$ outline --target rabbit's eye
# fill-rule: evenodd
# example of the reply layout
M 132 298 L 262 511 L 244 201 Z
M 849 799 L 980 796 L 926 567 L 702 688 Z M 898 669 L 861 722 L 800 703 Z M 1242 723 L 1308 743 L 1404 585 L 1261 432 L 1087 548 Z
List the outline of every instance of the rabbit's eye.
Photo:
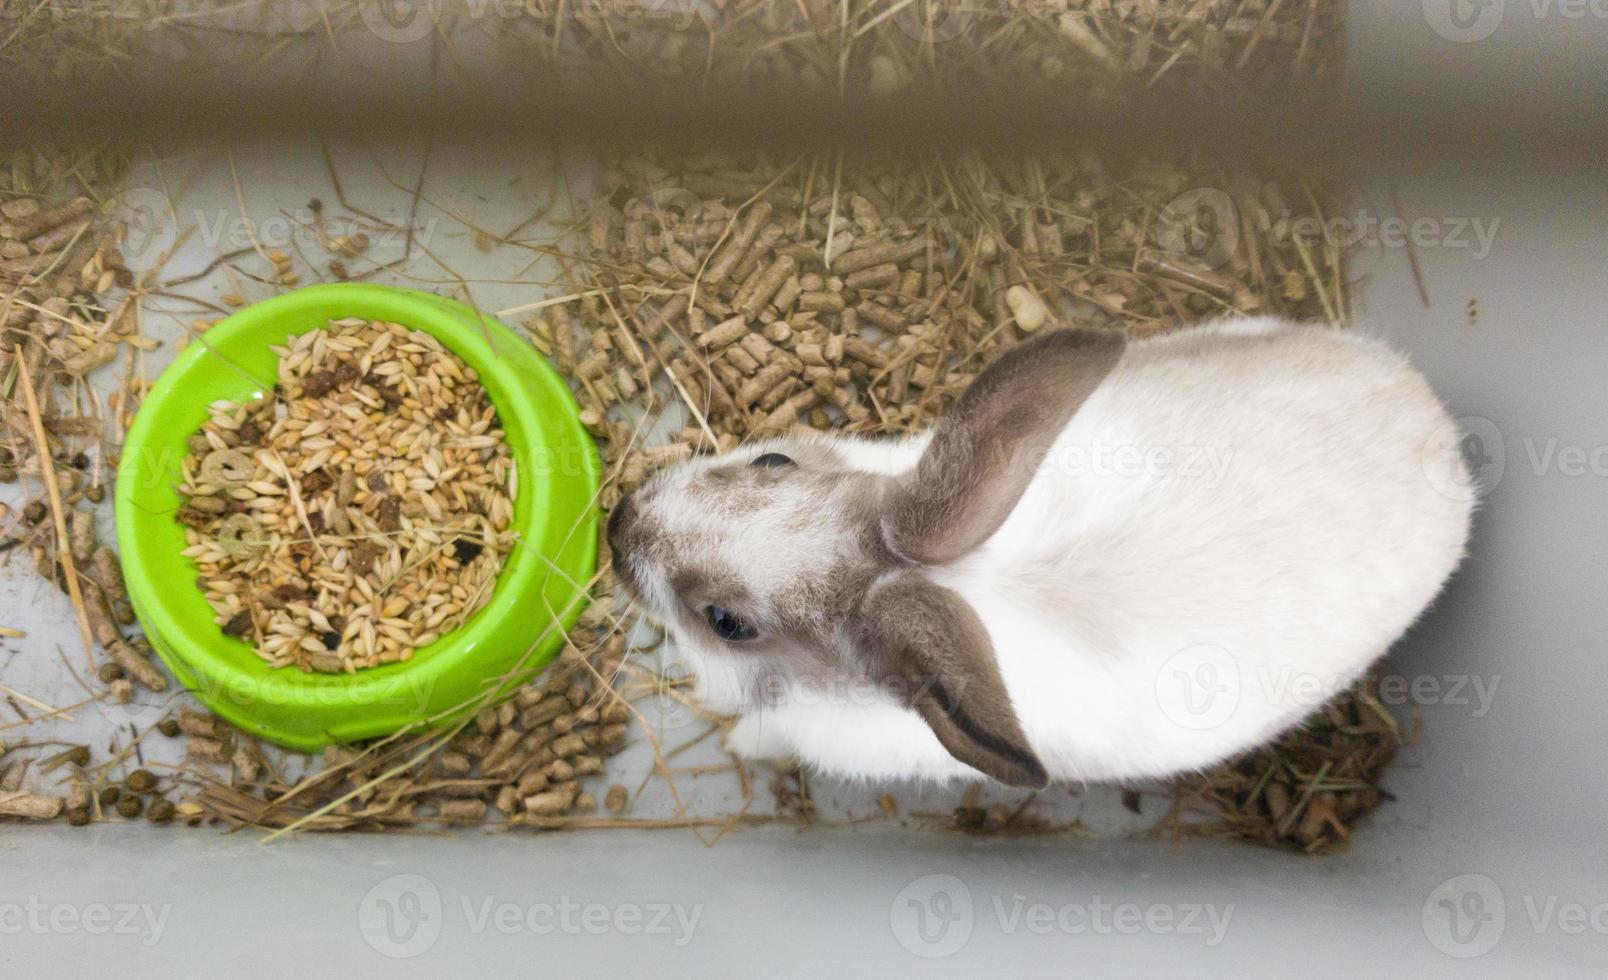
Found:
M 771 452 L 761 455 L 753 460 L 751 465 L 768 468 L 786 466 L 795 464 L 793 459 L 781 453 Z
M 711 605 L 705 608 L 706 617 L 713 631 L 725 641 L 741 641 L 751 639 L 757 635 L 757 631 L 739 617 L 722 607 Z

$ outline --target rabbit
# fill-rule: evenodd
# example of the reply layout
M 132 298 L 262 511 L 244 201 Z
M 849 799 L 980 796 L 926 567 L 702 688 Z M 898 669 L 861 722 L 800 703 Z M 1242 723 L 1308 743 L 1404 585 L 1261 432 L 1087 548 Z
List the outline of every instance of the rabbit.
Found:
M 764 440 L 660 470 L 612 510 L 606 530 L 618 576 L 630 598 L 665 625 L 695 678 L 695 694 L 710 710 L 737 716 L 726 744 L 745 759 L 790 759 L 850 781 L 993 779 L 1012 786 L 1043 787 L 1052 780 L 1123 782 L 1196 771 L 1276 738 L 1361 676 L 1427 608 L 1464 556 L 1475 500 L 1455 424 L 1422 376 L 1387 345 L 1358 333 L 1267 318 L 1241 318 L 1131 341 L 1118 332 L 1071 328 L 1034 335 L 987 366 L 930 432 L 896 440 L 807 433 Z

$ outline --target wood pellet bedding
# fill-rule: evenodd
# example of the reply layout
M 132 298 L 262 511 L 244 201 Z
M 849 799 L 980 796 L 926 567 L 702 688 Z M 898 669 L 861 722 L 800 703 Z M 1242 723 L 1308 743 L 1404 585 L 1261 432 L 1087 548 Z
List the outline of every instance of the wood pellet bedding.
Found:
M 518 474 L 494 408 L 474 371 L 429 335 L 395 324 L 343 319 L 301 335 L 275 352 L 279 362 L 274 395 L 243 404 L 214 402 L 184 461 L 180 518 L 187 526 L 185 555 L 198 565 L 198 581 L 223 633 L 241 638 L 273 666 L 340 673 L 402 660 L 460 626 L 486 603 L 515 537 L 510 529 Z

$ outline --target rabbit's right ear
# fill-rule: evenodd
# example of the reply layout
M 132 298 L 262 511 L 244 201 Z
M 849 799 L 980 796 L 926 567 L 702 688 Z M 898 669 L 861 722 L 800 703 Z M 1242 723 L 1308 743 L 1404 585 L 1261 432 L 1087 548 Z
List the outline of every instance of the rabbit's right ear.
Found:
M 854 626 L 856 643 L 874 679 L 894 685 L 905 706 L 917 712 L 952 757 L 1010 786 L 1042 788 L 1049 783 L 1045 768 L 1029 744 L 1000 671 L 986 628 L 971 607 L 957 594 L 912 573 L 896 573 L 873 586 L 861 603 Z
M 1012 348 L 981 373 L 937 427 L 917 466 L 890 496 L 883 518 L 883 537 L 890 550 L 902 561 L 939 565 L 963 557 L 993 534 L 1010 514 L 1062 430 L 1118 362 L 1126 343 L 1121 332 L 1070 329 L 1050 332 Z

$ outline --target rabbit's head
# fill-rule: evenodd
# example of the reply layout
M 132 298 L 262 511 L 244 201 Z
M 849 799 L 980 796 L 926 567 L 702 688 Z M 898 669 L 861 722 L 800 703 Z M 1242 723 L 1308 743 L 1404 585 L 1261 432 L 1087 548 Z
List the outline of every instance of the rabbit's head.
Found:
M 1061 430 L 1115 364 L 1124 348 L 1121 334 L 1059 330 L 1015 347 L 983 372 L 935 428 L 915 465 L 897 473 L 864 464 L 865 455 L 821 433 L 762 441 L 726 454 L 693 459 L 656 474 L 609 515 L 608 534 L 619 581 L 669 630 L 697 676 L 699 697 L 713 710 L 740 713 L 760 707 L 791 684 L 870 685 L 920 714 L 951 755 L 997 779 L 1019 785 L 1043 785 L 1046 773 L 1024 737 L 1000 674 L 987 631 L 964 598 L 930 581 L 922 569 L 958 560 L 986 541 L 1010 514 Z

